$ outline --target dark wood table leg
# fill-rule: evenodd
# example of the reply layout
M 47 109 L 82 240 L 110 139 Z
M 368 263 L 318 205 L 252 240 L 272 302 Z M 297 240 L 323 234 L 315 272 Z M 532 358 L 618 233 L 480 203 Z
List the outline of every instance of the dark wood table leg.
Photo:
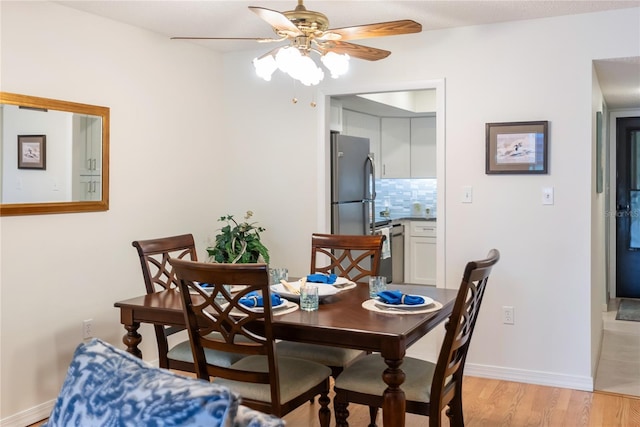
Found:
M 404 391 L 399 387 L 405 380 L 405 374 L 400 368 L 403 359 L 384 359 L 388 367 L 383 374 L 383 379 L 388 386 L 383 395 L 383 425 L 386 427 L 405 427 L 405 419 L 406 399 Z
M 137 332 L 140 326 L 140 322 L 134 322 L 131 324 L 125 324 L 124 326 L 127 332 L 123 337 L 123 343 L 127 346 L 126 351 L 130 353 L 139 358 L 142 358 L 142 352 L 139 350 L 138 345 L 142 340 L 142 336 Z

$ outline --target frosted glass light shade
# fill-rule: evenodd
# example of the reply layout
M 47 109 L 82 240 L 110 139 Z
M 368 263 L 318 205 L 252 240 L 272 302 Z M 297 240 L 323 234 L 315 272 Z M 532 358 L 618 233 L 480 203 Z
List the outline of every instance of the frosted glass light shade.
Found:
M 257 75 L 267 81 L 271 80 L 272 75 L 276 69 L 278 69 L 307 86 L 316 85 L 324 79 L 324 72 L 310 56 L 310 52 L 303 51 L 293 46 L 286 46 L 279 49 L 275 55 L 270 54 L 260 58 L 255 58 L 253 62 Z M 333 52 L 329 52 L 321 56 L 321 60 L 324 66 L 330 71 L 332 78 L 337 78 L 348 71 L 349 63 L 349 55 L 345 54 L 337 54 Z
M 321 60 L 324 65 L 331 73 L 331 78 L 337 78 L 342 75 L 346 74 L 349 68 L 349 60 L 350 58 L 348 54 L 338 54 L 334 52 L 329 52 L 321 57 Z
M 270 81 L 273 73 L 278 67 L 275 58 L 271 55 L 260 58 L 254 58 L 253 62 L 257 75 L 262 78 L 266 81 Z

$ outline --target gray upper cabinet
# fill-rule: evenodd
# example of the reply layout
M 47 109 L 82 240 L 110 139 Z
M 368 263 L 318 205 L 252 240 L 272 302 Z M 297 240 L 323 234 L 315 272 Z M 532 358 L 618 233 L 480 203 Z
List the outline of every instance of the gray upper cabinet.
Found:
M 370 140 L 370 150 L 374 157 L 377 177 L 384 178 L 436 178 L 436 115 L 420 117 L 380 117 L 370 114 L 342 109 L 340 126 L 342 134 L 367 138 Z
M 368 138 L 370 142 L 370 151 L 373 155 L 374 159 L 375 172 L 377 177 L 382 177 L 380 154 L 380 120 L 378 117 L 345 109 L 342 114 L 343 124 L 343 134 L 347 135 Z
M 436 116 L 411 118 L 411 138 L 410 176 L 413 178 L 436 178 Z
M 411 135 L 411 127 L 409 118 L 391 118 L 383 117 L 381 120 L 381 170 L 379 176 L 383 178 L 410 178 L 411 156 L 411 149 L 410 145 Z

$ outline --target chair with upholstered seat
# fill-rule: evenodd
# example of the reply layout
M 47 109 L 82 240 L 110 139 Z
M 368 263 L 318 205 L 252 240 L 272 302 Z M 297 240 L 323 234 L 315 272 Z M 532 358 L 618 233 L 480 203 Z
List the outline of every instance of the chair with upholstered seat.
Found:
M 311 262 L 310 273 L 322 273 L 329 274 L 333 273 L 340 277 L 344 277 L 354 282 L 367 282 L 369 276 L 375 276 L 379 274 L 380 262 L 384 235 L 338 235 L 313 233 L 311 247 Z M 330 367 L 334 378 L 338 376 L 343 369 L 359 357 L 364 355 L 364 351 L 358 350 L 286 341 L 279 342 L 279 353 L 288 356 L 302 358 L 324 364 Z M 369 286 L 362 283 L 358 286 Z
M 364 282 L 371 276 L 375 276 L 379 274 L 382 247 L 385 237 L 381 235 L 342 235 L 313 233 L 311 244 L 311 264 L 310 269 L 311 273 L 333 273 L 340 277 L 345 277 L 354 282 Z
M 445 407 L 450 406 L 446 413 L 450 420 L 450 426 L 464 427 L 462 404 L 462 388 L 463 374 L 467 353 L 490 272 L 499 259 L 499 252 L 493 248 L 485 259 L 467 263 L 452 313 L 445 326 L 446 332 L 437 362 L 434 363 L 405 356 L 401 368 L 407 377 L 401 387 L 406 397 L 406 412 L 429 416 L 429 427 L 438 427 L 442 425 L 442 412 Z M 335 391 L 334 404 L 337 427 L 347 427 L 348 405 L 351 402 L 370 406 L 370 427 L 374 427 L 378 408 L 382 406 L 384 392 L 387 386 L 381 377 L 387 366 L 380 355 L 372 354 L 358 360 L 344 370 L 335 381 Z
M 132 245 L 137 249 L 147 294 L 169 289 L 177 289 L 178 283 L 172 267 L 169 263 L 169 259 L 187 259 L 197 261 L 197 255 L 194 240 L 192 234 L 174 236 L 145 240 L 132 241 Z M 175 345 L 169 347 L 169 336 L 185 330 L 185 327 L 154 325 L 158 348 L 159 364 L 160 368 L 173 369 L 190 372 L 195 372 L 192 353 L 188 340 L 183 340 Z M 207 357 L 220 363 L 230 364 L 240 359 L 242 355 L 207 351 Z
M 305 360 L 279 356 L 274 336 L 272 302 L 269 286 L 269 275 L 267 265 L 260 263 L 228 264 L 201 263 L 184 260 L 170 260 L 176 273 L 184 303 L 185 320 L 189 334 L 197 376 L 202 379 L 215 378 L 215 383 L 228 387 L 241 396 L 243 404 L 254 409 L 281 417 L 318 395 L 320 404 L 319 415 L 321 427 L 329 427 L 330 411 L 328 407 L 331 370 L 326 366 Z M 205 349 L 243 354 L 244 358 L 229 366 L 223 366 L 210 363 L 205 357 Z M 253 292 L 255 304 L 262 299 L 262 309 L 249 308 L 243 304 Z M 231 294 L 225 290 L 223 285 L 244 285 L 237 293 Z M 213 285 L 212 293 L 204 292 L 197 282 Z

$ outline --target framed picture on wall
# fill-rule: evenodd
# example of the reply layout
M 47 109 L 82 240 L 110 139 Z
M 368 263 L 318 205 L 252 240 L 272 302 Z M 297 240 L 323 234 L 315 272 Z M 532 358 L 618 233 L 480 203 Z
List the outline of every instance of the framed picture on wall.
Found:
M 596 193 L 602 193 L 603 189 L 603 164 L 602 141 L 602 112 L 597 112 L 596 115 Z
M 18 169 L 37 169 L 46 170 L 46 135 L 18 135 Z
M 548 174 L 548 121 L 532 121 L 528 122 L 486 123 L 486 174 Z

